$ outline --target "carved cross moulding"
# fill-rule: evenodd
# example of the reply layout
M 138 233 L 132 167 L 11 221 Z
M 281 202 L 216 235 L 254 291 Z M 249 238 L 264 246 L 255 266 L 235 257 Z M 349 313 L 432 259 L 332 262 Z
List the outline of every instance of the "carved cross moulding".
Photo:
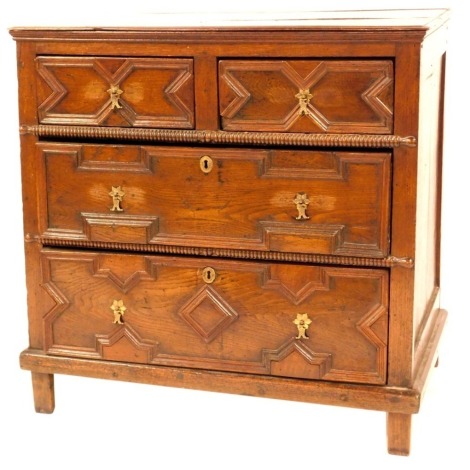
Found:
M 294 218 L 297 220 L 307 220 L 310 218 L 306 213 L 307 207 L 310 202 L 310 201 L 307 194 L 305 193 L 297 193 L 295 198 L 293 201 L 296 205 L 297 211 L 298 209 L 298 215 Z
M 124 305 L 122 300 L 114 300 L 112 305 L 110 307 L 114 314 L 114 319 L 113 323 L 116 324 L 124 324 L 122 317 L 127 309 Z
M 298 313 L 296 319 L 292 322 L 297 326 L 298 332 L 298 336 L 297 334 L 296 339 L 308 339 L 306 332 L 313 320 L 309 319 L 308 314 L 304 313 Z
M 117 85 L 111 85 L 109 89 L 106 91 L 110 94 L 111 102 L 111 109 L 113 109 L 118 108 L 118 109 L 122 108 L 122 107 L 119 102 L 120 96 L 123 92 Z
M 313 96 L 310 92 L 309 88 L 304 90 L 301 89 L 295 96 L 299 101 L 299 115 L 309 115 L 310 113 L 308 106 L 310 100 Z
M 120 205 L 122 201 L 125 194 L 120 185 L 115 187 L 113 185 L 111 190 L 108 194 L 111 196 L 113 205 L 110 209 L 110 211 L 116 211 L 120 212 L 124 210 L 122 208 Z

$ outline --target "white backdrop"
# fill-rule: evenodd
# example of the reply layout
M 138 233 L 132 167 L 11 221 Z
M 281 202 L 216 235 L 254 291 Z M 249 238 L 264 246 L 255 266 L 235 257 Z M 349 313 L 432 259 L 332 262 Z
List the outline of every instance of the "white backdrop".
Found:
M 51 415 L 35 414 L 33 406 L 30 374 L 19 369 L 17 356 L 28 344 L 24 285 L 17 105 L 15 46 L 7 31 L 7 27 L 44 25 L 57 26 L 79 25 L 86 26 L 151 24 L 154 12 L 214 11 L 213 1 L 174 1 L 169 5 L 148 1 L 122 2 L 118 0 L 68 2 L 27 0 L 3 5 L 0 21 L 0 156 L 1 270 L 0 360 L 2 377 L 0 385 L 0 469 L 13 470 L 31 467 L 49 470 L 155 468 L 167 470 L 192 468 L 210 470 L 277 470 L 294 468 L 329 469 L 351 468 L 376 469 L 470 468 L 469 399 L 467 395 L 469 311 L 467 298 L 469 255 L 462 250 L 467 246 L 469 190 L 468 178 L 470 155 L 468 140 L 469 89 L 468 80 L 468 3 L 463 0 L 421 1 L 289 1 L 273 7 L 272 1 L 237 1 L 235 7 L 223 6 L 218 11 L 273 11 L 326 9 L 347 9 L 433 7 L 451 6 L 454 11 L 449 42 L 447 88 L 444 182 L 442 268 L 442 304 L 450 314 L 440 352 L 440 367 L 434 370 L 420 413 L 413 418 L 412 455 L 408 458 L 389 456 L 386 452 L 384 413 L 141 385 L 62 376 L 56 376 L 56 411 Z

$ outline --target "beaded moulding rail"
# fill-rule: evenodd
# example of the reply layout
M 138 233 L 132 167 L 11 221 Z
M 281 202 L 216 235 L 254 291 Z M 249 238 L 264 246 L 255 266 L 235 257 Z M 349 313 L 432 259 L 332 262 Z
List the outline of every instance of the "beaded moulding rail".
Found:
M 291 146 L 351 147 L 381 148 L 393 148 L 402 146 L 415 147 L 417 142 L 415 137 L 410 136 L 404 137 L 394 135 L 346 134 L 315 134 L 293 133 L 243 132 L 211 131 L 205 130 L 183 130 L 161 129 L 108 127 L 48 125 L 33 125 L 31 126 L 22 126 L 20 130 L 21 134 L 30 134 L 41 137 L 95 139 L 120 139 L 136 141 L 171 142 L 176 143 L 227 144 L 238 145 L 237 144 Z

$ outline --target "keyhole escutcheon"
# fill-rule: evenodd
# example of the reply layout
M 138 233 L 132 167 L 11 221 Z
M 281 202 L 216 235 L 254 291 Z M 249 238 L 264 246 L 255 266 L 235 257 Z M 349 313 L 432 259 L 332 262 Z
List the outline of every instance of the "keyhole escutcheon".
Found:
M 202 172 L 206 174 L 210 173 L 213 167 L 213 161 L 211 157 L 207 155 L 205 155 L 200 158 L 200 168 Z
M 208 284 L 210 284 L 214 282 L 216 277 L 216 273 L 214 269 L 210 267 L 205 267 L 202 273 L 203 280 Z

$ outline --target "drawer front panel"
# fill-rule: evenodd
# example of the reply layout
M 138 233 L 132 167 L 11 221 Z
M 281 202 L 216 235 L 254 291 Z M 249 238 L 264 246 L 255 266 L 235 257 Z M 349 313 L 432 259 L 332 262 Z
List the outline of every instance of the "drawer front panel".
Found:
M 91 241 L 189 246 L 378 257 L 388 255 L 390 171 L 390 154 L 383 152 L 328 152 L 297 150 L 227 149 L 81 145 L 38 143 L 39 158 L 43 161 L 43 186 L 41 192 L 44 217 L 42 235 L 48 238 Z
M 71 57 L 37 57 L 38 118 L 41 124 L 59 124 L 179 128 L 190 129 L 194 127 L 194 98 L 193 59 L 139 58 Z
M 336 268 L 332 267 L 147 256 L 72 252 L 45 250 L 42 255 L 42 286 L 51 297 L 51 303 L 45 302 L 42 314 L 45 348 L 48 353 L 101 359 L 283 376 L 368 383 L 384 383 L 386 375 L 388 314 L 388 274 L 386 270 Z
M 222 129 L 234 131 L 275 131 L 279 132 L 356 133 L 389 134 L 393 132 L 393 62 L 385 60 L 259 60 L 221 60 L 219 64 L 219 104 Z

